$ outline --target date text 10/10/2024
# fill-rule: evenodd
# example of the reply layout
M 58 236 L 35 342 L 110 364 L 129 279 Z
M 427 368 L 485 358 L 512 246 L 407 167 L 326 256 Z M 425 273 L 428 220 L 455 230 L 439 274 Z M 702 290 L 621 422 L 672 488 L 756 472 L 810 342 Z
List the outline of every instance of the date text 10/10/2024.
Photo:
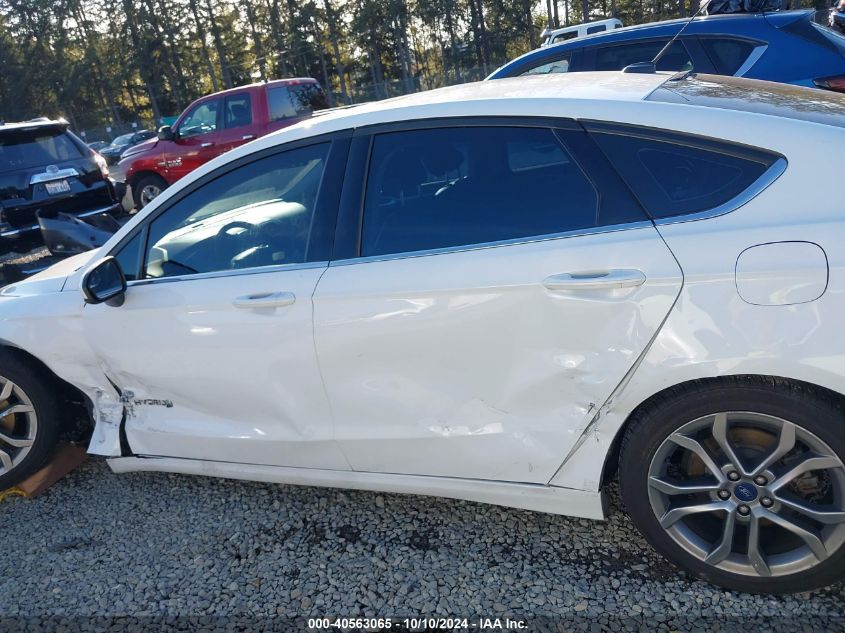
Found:
M 346 631 L 365 630 L 389 630 L 395 627 L 399 630 L 452 631 L 474 630 L 487 631 L 525 630 L 529 627 L 525 620 L 505 618 L 488 617 L 468 618 L 435 618 L 417 617 L 377 618 L 355 617 L 350 618 L 336 617 L 326 617 L 322 618 L 308 618 L 308 631 L 316 631 L 337 629 Z

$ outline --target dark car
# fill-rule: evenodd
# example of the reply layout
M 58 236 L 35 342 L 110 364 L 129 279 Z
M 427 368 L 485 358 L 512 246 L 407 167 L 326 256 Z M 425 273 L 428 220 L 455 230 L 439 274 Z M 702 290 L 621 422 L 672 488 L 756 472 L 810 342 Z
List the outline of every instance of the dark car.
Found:
M 103 149 L 110 146 L 112 144 L 107 141 L 95 141 L 87 143 L 88 147 L 98 152 Z
M 113 182 L 109 179 L 106 161 L 69 130 L 67 122 L 42 119 L 35 121 L 0 124 L 0 253 L 28 248 L 41 240 L 37 212 L 47 213 L 64 212 L 81 218 L 107 212 L 117 217 L 121 210 Z
M 667 71 L 692 70 L 703 73 L 729 75 L 845 91 L 845 37 L 813 21 L 815 11 L 805 10 L 754 14 L 713 15 L 687 20 L 674 20 L 618 29 L 576 39 L 530 52 L 508 63 L 491 74 L 487 79 L 497 79 L 522 75 L 599 70 L 620 70 L 633 63 L 649 61 L 688 23 L 683 32 L 657 64 L 657 69 Z
M 116 137 L 112 143 L 106 147 L 97 151 L 104 157 L 109 165 L 113 165 L 120 161 L 121 156 L 125 150 L 152 138 L 156 136 L 156 132 L 149 130 L 143 130 L 126 134 Z

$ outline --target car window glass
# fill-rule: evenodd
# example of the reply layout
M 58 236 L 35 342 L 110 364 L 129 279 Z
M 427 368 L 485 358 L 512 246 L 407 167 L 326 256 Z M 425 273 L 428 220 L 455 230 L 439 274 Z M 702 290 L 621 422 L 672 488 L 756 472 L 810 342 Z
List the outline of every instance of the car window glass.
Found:
M 49 130 L 39 130 L 16 130 L 6 133 L 0 132 L 0 172 L 44 166 L 82 157 L 80 149 L 66 133 Z
M 117 252 L 114 255 L 121 267 L 128 282 L 140 278 L 140 260 L 142 244 L 142 232 L 139 232 Z
M 306 116 L 316 110 L 324 109 L 327 105 L 324 93 L 318 85 L 313 83 L 288 85 L 268 88 L 268 100 L 271 120 L 275 121 Z
M 124 145 L 130 143 L 133 137 L 132 133 L 127 134 L 116 137 L 112 143 L 112 145 L 117 146 Z
M 577 31 L 573 31 L 560 34 L 554 37 L 551 43 L 557 43 L 569 40 L 578 37 L 578 32 Z
M 154 278 L 304 262 L 319 188 L 330 143 L 324 143 L 276 154 L 239 167 L 205 184 L 176 203 L 150 224 L 145 261 L 145 277 Z
M 245 126 L 252 124 L 252 113 L 251 96 L 248 92 L 234 95 L 226 96 L 224 103 L 224 127 L 229 128 L 233 128 Z
M 601 32 L 606 30 L 606 25 L 601 25 L 597 26 L 587 27 L 586 33 L 587 35 L 596 33 Z
M 569 72 L 571 53 L 569 53 L 558 59 L 532 68 L 522 73 L 522 75 L 546 74 L 559 73 L 564 73 Z
M 709 210 L 724 204 L 742 193 L 760 177 L 777 158 L 774 154 L 729 144 L 716 144 L 710 148 L 685 144 L 684 139 L 672 140 L 661 140 L 611 133 L 593 133 L 594 137 L 652 218 L 661 218 Z
M 723 38 L 701 38 L 700 43 L 720 74 L 731 75 L 735 74 L 746 60 L 754 48 L 754 44 L 742 40 Z
M 661 51 L 669 39 L 656 41 L 640 42 L 596 48 L 595 55 L 595 70 L 600 71 L 620 70 L 631 64 L 650 61 Z M 692 69 L 692 61 L 682 42 L 676 41 L 658 62 L 656 70 L 676 71 Z
M 217 112 L 219 104 L 219 100 L 212 100 L 197 105 L 193 109 L 179 125 L 178 130 L 178 134 L 180 138 L 186 138 L 215 131 L 217 127 Z
M 551 130 L 542 128 L 512 127 L 454 127 L 383 134 L 375 136 L 366 191 L 361 254 L 367 256 L 467 245 L 551 234 L 597 225 L 598 196 L 592 184 Z

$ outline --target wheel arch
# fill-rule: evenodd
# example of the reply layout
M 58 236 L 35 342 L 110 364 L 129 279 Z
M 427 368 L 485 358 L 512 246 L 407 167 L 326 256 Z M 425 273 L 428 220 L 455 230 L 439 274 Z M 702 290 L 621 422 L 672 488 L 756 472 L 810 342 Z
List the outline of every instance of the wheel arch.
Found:
M 736 375 L 709 377 L 687 380 L 667 387 L 651 395 L 635 407 L 627 416 L 616 432 L 610 447 L 605 456 L 600 481 L 601 486 L 605 486 L 612 481 L 618 472 L 620 448 L 625 434 L 633 421 L 645 411 L 668 399 L 680 398 L 689 391 L 711 386 L 732 386 L 755 385 L 768 387 L 774 389 L 789 389 L 811 394 L 834 404 L 845 412 L 845 395 L 820 385 L 792 378 L 760 374 L 738 374 Z
M 87 440 L 94 428 L 93 404 L 88 396 L 78 388 L 60 377 L 40 359 L 28 351 L 4 339 L 0 339 L 0 351 L 13 356 L 20 362 L 29 366 L 50 383 L 60 401 L 79 405 L 70 407 L 62 407 L 61 430 L 65 433 L 74 433 L 74 439 L 80 439 L 79 434 Z
M 154 176 L 159 178 L 166 182 L 166 179 L 159 173 L 151 169 L 142 169 L 131 174 L 127 179 L 127 184 L 134 188 L 139 181 L 143 178 L 149 176 Z

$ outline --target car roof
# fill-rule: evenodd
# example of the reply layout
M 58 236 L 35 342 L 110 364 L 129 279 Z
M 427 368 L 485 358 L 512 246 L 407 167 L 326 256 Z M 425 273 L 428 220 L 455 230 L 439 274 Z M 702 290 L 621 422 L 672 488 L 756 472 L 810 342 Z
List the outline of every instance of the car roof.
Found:
M 622 22 L 617 18 L 610 18 L 606 19 L 598 20 L 551 29 L 546 30 L 547 36 L 553 36 L 574 31 L 583 28 L 587 28 L 600 25 L 605 25 L 618 22 Z
M 591 45 L 630 41 L 652 37 L 676 35 L 684 25 L 689 23 L 683 34 L 693 35 L 731 33 L 741 35 L 747 31 L 751 37 L 761 29 L 780 26 L 812 16 L 813 10 L 795 10 L 764 14 L 751 14 L 745 13 L 702 16 L 692 19 L 676 19 L 629 26 L 601 32 L 573 39 L 532 50 L 510 61 L 493 73 L 494 75 L 505 68 L 532 60 L 550 57 L 568 50 L 574 50 Z
M 689 77 L 688 73 L 661 72 L 645 74 L 605 71 L 510 78 L 455 86 L 383 101 L 335 109 L 325 114 L 319 113 L 298 123 L 273 132 L 216 157 L 193 171 L 139 212 L 127 226 L 143 222 L 161 204 L 228 163 L 259 156 L 264 152 L 302 141 L 308 143 L 327 142 L 333 133 L 348 134 L 367 133 L 370 127 L 386 124 L 380 131 L 388 131 L 395 122 L 405 130 L 414 129 L 416 122 L 425 122 L 420 128 L 444 119 L 456 125 L 463 118 L 479 121 L 482 117 L 497 117 L 504 126 L 525 118 L 546 119 L 550 127 L 564 119 L 602 121 L 676 131 L 730 141 L 786 154 L 791 149 L 834 137 L 834 142 L 845 134 L 845 129 L 770 113 L 744 111 L 730 103 L 718 108 L 648 98 L 671 80 Z M 750 98 L 771 84 L 759 80 L 735 78 L 735 87 L 747 90 Z M 818 91 L 814 89 L 794 87 L 796 101 L 811 105 Z M 117 241 L 109 241 L 104 248 L 112 248 Z
M 725 28 L 730 25 L 744 25 L 774 22 L 780 24 L 786 23 L 813 15 L 813 10 L 800 9 L 789 11 L 782 11 L 775 14 L 757 13 L 753 14 L 749 13 L 719 14 L 698 16 L 691 20 L 687 18 L 680 18 L 627 26 L 609 31 L 605 31 L 546 47 L 547 50 L 556 46 L 574 45 L 598 41 L 615 39 L 624 40 L 647 36 L 651 30 L 657 31 L 676 32 L 684 25 L 689 23 L 689 33 L 701 33 Z M 530 52 L 536 52 L 541 49 L 536 49 Z
M 0 122 L 0 132 L 25 129 L 36 129 L 42 127 L 46 128 L 51 127 L 61 127 L 65 128 L 69 127 L 69 123 L 64 120 L 53 120 L 43 117 L 29 121 L 13 122 Z
M 515 104 L 528 100 L 557 100 L 561 99 L 615 101 L 641 101 L 674 74 L 665 72 L 645 74 L 614 72 L 584 72 L 503 79 L 495 82 L 477 82 L 441 88 L 351 107 L 334 109 L 323 114 L 319 111 L 303 125 L 314 127 L 320 126 L 323 121 L 347 120 L 350 126 L 365 125 L 404 116 L 404 112 L 437 105 L 448 105 L 452 116 L 468 116 L 478 113 L 477 102 L 511 102 Z M 386 116 L 393 111 L 396 116 Z
M 248 89 L 263 86 L 282 86 L 306 84 L 320 84 L 316 79 L 309 77 L 294 77 L 281 79 L 271 80 L 264 82 L 257 82 L 239 86 L 205 95 L 194 101 L 200 101 L 227 95 Z

